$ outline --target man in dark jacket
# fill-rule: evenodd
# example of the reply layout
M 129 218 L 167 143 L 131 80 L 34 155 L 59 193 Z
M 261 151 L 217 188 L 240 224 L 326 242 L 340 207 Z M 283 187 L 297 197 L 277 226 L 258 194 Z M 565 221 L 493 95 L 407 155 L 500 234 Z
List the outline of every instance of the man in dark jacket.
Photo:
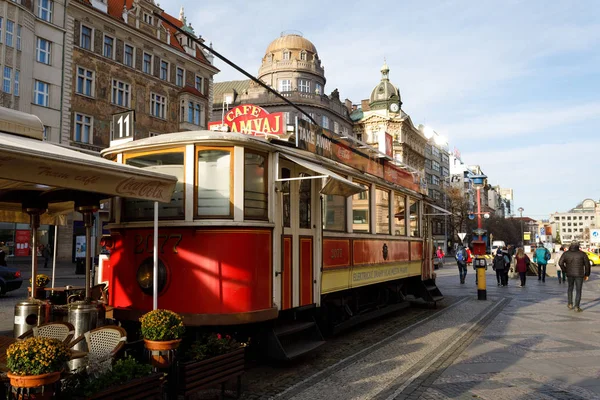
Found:
M 559 261 L 559 265 L 564 274 L 566 273 L 568 280 L 568 308 L 571 309 L 575 308 L 577 312 L 584 311 L 580 308 L 580 304 L 583 281 L 588 279 L 590 272 L 590 263 L 586 253 L 580 251 L 578 242 L 574 242 L 570 245 L 569 250 L 564 252 Z M 573 290 L 574 286 L 576 290 L 575 304 L 573 304 Z

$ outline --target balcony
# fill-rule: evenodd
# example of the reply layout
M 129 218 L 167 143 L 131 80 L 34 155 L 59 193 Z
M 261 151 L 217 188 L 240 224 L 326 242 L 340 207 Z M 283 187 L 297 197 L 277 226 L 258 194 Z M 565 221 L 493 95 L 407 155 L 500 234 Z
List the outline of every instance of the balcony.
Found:
M 274 62 L 265 61 L 261 66 L 258 73 L 259 77 L 263 76 L 263 75 L 287 69 L 310 72 L 319 76 L 324 76 L 324 68 L 320 65 L 320 61 L 289 60 L 281 60 L 279 61 L 272 61 Z

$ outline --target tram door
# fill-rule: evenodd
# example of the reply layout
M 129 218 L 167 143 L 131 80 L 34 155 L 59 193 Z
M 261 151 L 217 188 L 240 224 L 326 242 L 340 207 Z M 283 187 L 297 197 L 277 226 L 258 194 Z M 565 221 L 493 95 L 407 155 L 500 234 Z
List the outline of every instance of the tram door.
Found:
M 281 159 L 279 175 L 280 179 L 292 179 L 282 182 L 282 222 L 283 226 L 282 243 L 281 310 L 315 303 L 313 298 L 314 282 L 315 278 L 313 265 L 314 255 L 316 216 L 315 209 L 315 179 L 309 179 L 316 173 Z

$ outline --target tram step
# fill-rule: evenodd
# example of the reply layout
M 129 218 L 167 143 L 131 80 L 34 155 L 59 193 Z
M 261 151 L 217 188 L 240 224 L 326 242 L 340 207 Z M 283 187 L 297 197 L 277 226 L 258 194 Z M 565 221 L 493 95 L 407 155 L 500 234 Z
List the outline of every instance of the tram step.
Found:
M 292 345 L 289 346 L 286 350 L 287 355 L 287 359 L 291 360 L 299 356 L 310 352 L 314 350 L 327 342 L 323 341 L 299 341 L 301 342 L 296 342 Z
M 280 337 L 302 331 L 311 328 L 315 325 L 315 321 L 289 321 L 291 322 L 286 322 L 279 325 L 274 328 L 274 332 L 276 336 Z

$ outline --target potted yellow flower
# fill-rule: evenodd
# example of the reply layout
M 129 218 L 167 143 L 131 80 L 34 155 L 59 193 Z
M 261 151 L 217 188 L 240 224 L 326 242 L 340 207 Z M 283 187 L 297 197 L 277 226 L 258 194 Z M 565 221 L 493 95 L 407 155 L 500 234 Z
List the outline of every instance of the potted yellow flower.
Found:
M 50 277 L 44 274 L 37 274 L 36 277 L 36 289 L 35 298 L 40 299 L 45 299 L 45 293 L 44 288 L 50 281 Z M 31 282 L 31 277 L 29 280 L 30 284 Z
M 185 330 L 182 317 L 176 313 L 169 310 L 156 309 L 145 314 L 140 318 L 141 326 L 141 333 L 144 340 L 145 346 L 152 354 L 152 364 L 157 367 L 164 368 L 168 367 L 171 363 L 171 351 L 178 348 Z
M 15 388 L 29 388 L 44 387 L 41 395 L 37 395 L 35 398 L 40 399 L 51 398 L 52 394 L 52 390 L 45 390 L 45 385 L 50 385 L 59 380 L 62 369 L 70 357 L 69 351 L 65 344 L 59 340 L 41 337 L 33 337 L 22 341 L 16 342 L 9 346 L 6 352 L 7 356 L 7 366 L 9 370 L 8 376 L 11 386 Z

